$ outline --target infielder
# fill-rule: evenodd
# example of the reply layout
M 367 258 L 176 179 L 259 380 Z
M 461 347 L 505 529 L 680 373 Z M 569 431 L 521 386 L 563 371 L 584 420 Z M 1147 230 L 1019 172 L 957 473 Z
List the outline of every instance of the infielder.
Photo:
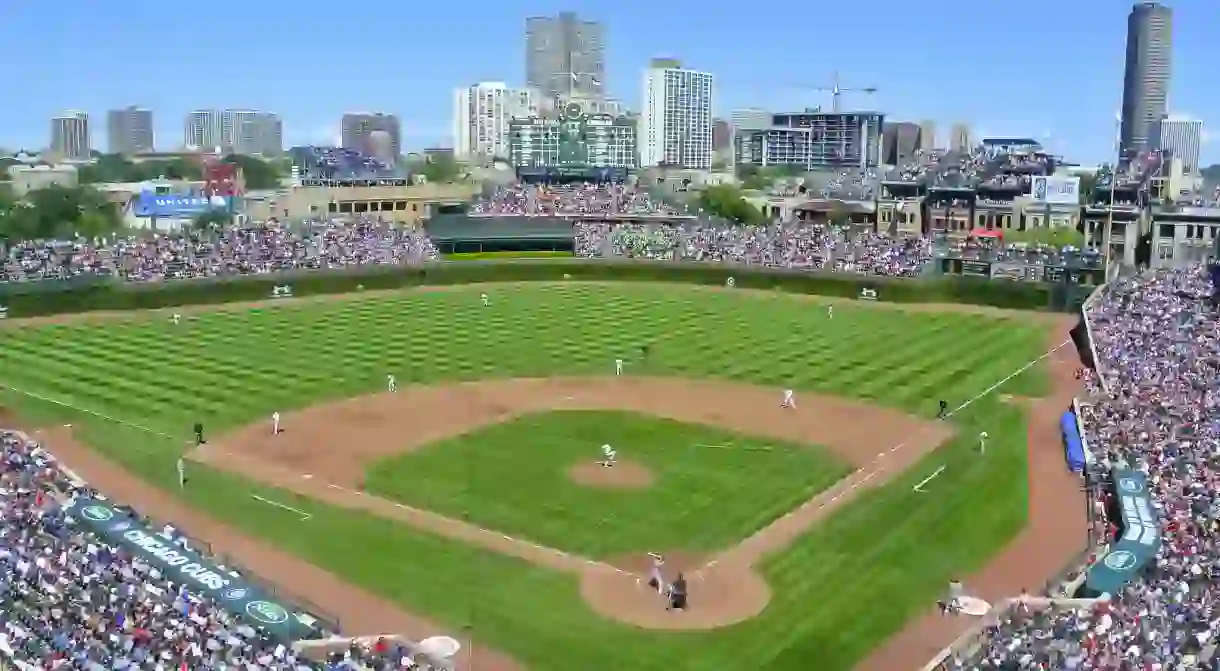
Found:
M 609 444 L 604 444 L 602 447 L 603 460 L 599 463 L 605 467 L 611 467 L 615 466 L 616 452 Z
M 796 407 L 793 390 L 787 388 L 783 393 L 783 400 L 781 406 L 783 408 L 795 409 Z
M 624 362 L 622 359 L 615 359 L 615 364 L 616 376 L 620 376 L 623 374 Z
M 664 564 L 664 559 L 662 555 L 649 552 L 649 556 L 652 560 L 652 564 L 649 575 L 648 585 L 656 589 L 659 594 L 664 594 L 665 584 L 662 572 L 662 568 Z
M 988 437 L 987 431 L 983 431 L 979 433 L 979 440 L 980 454 L 985 454 L 986 444 L 986 440 Z
M 396 392 L 396 379 L 394 375 L 390 374 L 391 375 L 387 375 L 387 391 L 391 393 Z
M 484 307 L 488 307 L 490 304 L 490 300 L 488 294 L 485 293 L 481 293 L 481 300 Z
M 184 489 L 186 481 L 185 466 L 184 458 L 179 457 L 177 461 L 177 470 L 180 487 L 180 489 Z
M 273 430 L 273 435 L 277 435 L 281 432 L 280 425 L 281 418 L 280 413 L 277 411 L 272 414 Z

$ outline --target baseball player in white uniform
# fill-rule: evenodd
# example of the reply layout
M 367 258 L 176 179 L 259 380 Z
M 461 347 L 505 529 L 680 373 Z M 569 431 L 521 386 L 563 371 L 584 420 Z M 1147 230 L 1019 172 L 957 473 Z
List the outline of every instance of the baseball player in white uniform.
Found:
M 176 313 L 174 313 L 171 318 L 172 323 L 175 325 L 179 325 L 181 320 L 181 315 Z
M 659 594 L 663 594 L 665 589 L 665 582 L 662 572 L 662 568 L 664 564 L 664 559 L 662 555 L 650 552 L 649 555 L 652 561 L 648 582 L 649 586 L 655 588 Z
M 614 466 L 616 457 L 616 451 L 608 444 L 604 444 L 602 447 L 603 460 L 599 463 L 606 467 L 610 467 Z
M 827 308 L 827 316 L 829 319 L 833 319 L 834 313 L 834 306 L 832 305 L 828 305 Z
M 986 442 L 988 435 L 986 431 L 979 432 L 979 440 L 980 454 L 985 454 L 986 446 Z
M 280 413 L 277 411 L 272 413 L 273 431 L 273 435 L 278 435 L 281 431 L 280 427 L 281 417 Z
M 481 293 L 481 299 L 483 306 L 487 307 L 490 305 L 490 301 L 489 297 L 487 293 Z
M 184 488 L 186 480 L 185 467 L 185 463 L 183 458 L 179 457 L 177 461 L 177 469 L 180 486 L 180 488 Z
M 793 390 L 787 388 L 783 393 L 783 400 L 781 406 L 783 408 L 795 409 L 796 407 Z
M 621 359 L 615 359 L 615 368 L 617 377 L 623 374 L 624 365 L 624 361 Z
M 396 379 L 394 375 L 390 374 L 387 377 L 387 391 L 391 393 L 396 392 Z

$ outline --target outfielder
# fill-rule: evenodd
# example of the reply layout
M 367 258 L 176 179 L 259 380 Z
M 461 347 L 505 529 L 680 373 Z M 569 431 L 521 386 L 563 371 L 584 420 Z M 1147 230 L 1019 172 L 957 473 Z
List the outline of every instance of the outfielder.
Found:
M 988 435 L 986 431 L 979 432 L 979 442 L 980 454 L 985 454 L 986 442 Z
M 277 435 L 281 432 L 280 425 L 281 418 L 280 413 L 277 411 L 272 414 L 273 430 L 273 435 Z
M 623 374 L 624 362 L 622 359 L 615 359 L 615 364 L 616 376 L 620 376 Z
M 181 320 L 181 315 L 176 313 L 174 313 L 171 318 L 172 323 L 175 325 L 179 325 Z
M 481 300 L 484 307 L 488 307 L 490 304 L 490 300 L 488 294 L 485 293 L 481 293 Z
M 783 400 L 781 406 L 783 408 L 795 409 L 796 407 L 793 390 L 787 388 L 783 393 Z
M 829 319 L 833 319 L 834 315 L 834 306 L 832 305 L 828 305 L 827 308 L 827 316 Z
M 600 462 L 603 467 L 611 467 L 615 466 L 616 452 L 609 444 L 604 444 L 602 447 L 603 460 Z
M 396 392 L 396 379 L 394 375 L 390 374 L 387 377 L 387 391 L 391 393 Z
M 664 564 L 664 559 L 662 555 L 649 552 L 649 556 L 652 560 L 652 564 L 649 575 L 648 585 L 657 590 L 658 594 L 664 594 L 665 588 L 665 582 L 662 573 L 662 568 Z

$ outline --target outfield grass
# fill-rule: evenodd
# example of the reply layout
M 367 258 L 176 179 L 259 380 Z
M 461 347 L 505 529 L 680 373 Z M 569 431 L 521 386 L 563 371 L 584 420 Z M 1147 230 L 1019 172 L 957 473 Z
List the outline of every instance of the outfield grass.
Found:
M 629 358 L 643 342 L 654 344 L 649 373 L 730 379 L 854 396 L 931 415 L 940 397 L 954 405 L 977 394 L 1041 353 L 1045 327 L 1030 320 L 906 312 L 842 305 L 831 322 L 817 305 L 783 295 L 763 296 L 679 287 L 564 284 L 415 293 L 194 315 L 176 329 L 161 316 L 116 323 L 0 330 L 0 373 L 3 383 L 184 437 L 192 421 L 203 419 L 212 432 L 329 398 L 379 391 L 388 372 L 404 383 L 503 376 L 609 373 L 614 358 Z M 1024 524 L 1026 510 L 1025 421 L 1018 410 L 988 396 L 954 417 L 961 435 L 889 486 L 866 492 L 762 567 L 776 598 L 755 620 L 709 633 L 668 634 L 642 631 L 600 619 L 581 603 L 575 579 L 488 552 L 200 468 L 187 492 L 178 492 L 173 465 L 180 443 L 15 394 L 5 394 L 4 402 L 35 418 L 76 423 L 90 443 L 132 471 L 236 526 L 284 547 L 342 576 L 515 655 L 535 669 L 707 669 L 747 662 L 751 667 L 779 670 L 845 669 L 940 593 L 949 578 L 979 567 Z M 307 530 L 240 493 L 250 491 L 288 502 L 315 515 Z M 1046 383 L 1036 368 L 996 392 L 1040 396 Z M 911 494 L 909 487 L 941 464 L 949 464 L 932 495 Z M 983 429 L 993 436 L 985 460 L 972 453 L 973 435 Z M 484 289 L 493 297 L 488 309 L 477 298 Z
M 853 468 L 824 449 L 747 436 L 712 427 L 622 412 L 594 411 L 559 411 L 529 415 L 429 445 L 421 450 L 389 457 L 371 466 L 365 481 L 366 491 L 580 555 L 605 558 L 627 553 L 661 549 L 712 552 L 734 544 L 846 476 Z M 601 444 L 614 445 L 620 456 L 645 466 L 656 480 L 642 490 L 593 488 L 574 483 L 567 474 L 570 466 L 599 459 Z

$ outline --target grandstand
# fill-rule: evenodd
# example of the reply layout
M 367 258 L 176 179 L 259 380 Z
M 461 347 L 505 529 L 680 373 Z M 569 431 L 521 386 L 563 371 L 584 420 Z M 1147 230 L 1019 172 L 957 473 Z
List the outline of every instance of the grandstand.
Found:
M 398 166 L 350 149 L 331 147 L 299 146 L 288 151 L 293 163 L 294 182 L 300 186 L 406 186 L 410 180 L 408 173 Z

